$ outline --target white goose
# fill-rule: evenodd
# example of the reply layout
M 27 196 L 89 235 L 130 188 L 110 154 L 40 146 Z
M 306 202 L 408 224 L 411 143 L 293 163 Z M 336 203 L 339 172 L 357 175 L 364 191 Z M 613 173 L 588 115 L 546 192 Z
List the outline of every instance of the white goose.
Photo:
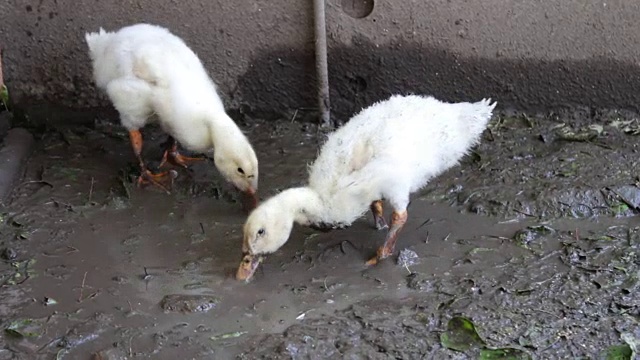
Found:
M 99 32 L 85 34 L 92 62 L 95 83 L 100 89 L 104 90 L 119 113 L 122 125 L 129 131 L 130 140 L 141 169 L 138 184 L 149 183 L 168 191 L 167 180 L 172 180 L 170 172 L 155 174 L 148 170 L 141 156 L 143 140 L 139 130 L 150 122 L 157 120 L 164 131 L 170 135 L 168 145 L 163 157 L 161 167 L 167 163 L 186 168 L 189 164 L 203 158 L 190 158 L 180 155 L 177 150 L 177 142 L 193 152 L 204 153 L 214 148 L 214 163 L 225 179 L 247 195 L 245 205 L 252 209 L 257 204 L 258 162 L 254 150 L 247 139 L 235 123 L 226 113 L 215 86 L 198 57 L 182 40 L 162 27 L 146 24 L 138 24 L 125 27 L 115 32 L 107 32 L 101 28 Z
M 262 203 L 249 216 L 244 226 L 243 258 L 236 275 L 237 280 L 249 280 L 262 260 L 262 255 L 273 253 L 285 244 L 289 237 L 294 222 L 302 225 L 325 224 L 349 225 L 371 208 L 377 229 L 387 228 L 383 215 L 382 199 L 388 200 L 394 210 L 384 245 L 379 248 L 376 256 L 366 263 L 373 264 L 393 254 L 398 234 L 406 221 L 410 194 L 425 186 L 429 181 L 457 163 L 478 142 L 490 119 L 496 104 L 487 99 L 474 103 L 444 103 L 431 97 L 413 96 L 395 96 L 364 109 L 343 126 L 330 135 L 310 169 L 308 186 L 288 189 Z

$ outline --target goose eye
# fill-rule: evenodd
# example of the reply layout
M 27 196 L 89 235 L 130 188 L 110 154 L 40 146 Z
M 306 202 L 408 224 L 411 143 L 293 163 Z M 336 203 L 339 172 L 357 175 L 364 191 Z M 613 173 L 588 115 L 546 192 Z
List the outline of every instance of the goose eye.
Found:
M 243 169 L 239 167 L 240 168 L 237 168 L 238 173 L 243 174 L 244 174 L 244 170 Z
M 257 233 L 258 236 L 263 236 L 265 234 L 265 230 L 263 229 L 259 229 Z

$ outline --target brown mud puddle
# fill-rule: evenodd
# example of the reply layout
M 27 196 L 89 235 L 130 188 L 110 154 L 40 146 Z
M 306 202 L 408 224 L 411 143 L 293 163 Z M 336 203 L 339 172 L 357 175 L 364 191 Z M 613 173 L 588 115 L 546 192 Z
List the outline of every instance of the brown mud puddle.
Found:
M 222 183 L 211 164 L 197 164 L 192 179 L 182 171 L 171 195 L 133 188 L 128 180 L 132 157 L 125 133 L 117 126 L 101 125 L 93 129 L 59 129 L 44 136 L 10 205 L 3 210 L 0 309 L 0 359 L 88 359 L 99 351 L 103 358 L 239 358 L 459 359 L 476 358 L 473 352 L 456 352 L 443 347 L 440 337 L 451 317 L 461 315 L 471 319 L 487 346 L 519 348 L 537 358 L 594 358 L 613 345 L 625 345 L 624 339 L 639 339 L 640 220 L 635 214 L 638 139 L 608 118 L 596 136 L 580 134 L 591 130 L 576 120 L 566 120 L 576 137 L 568 139 L 552 121 L 517 116 L 499 116 L 482 144 L 458 166 L 433 182 L 423 193 L 414 196 L 397 250 L 410 249 L 418 255 L 417 264 L 398 263 L 394 257 L 371 269 L 363 264 L 383 240 L 384 234 L 373 230 L 369 213 L 350 228 L 324 233 L 297 226 L 285 248 L 269 257 L 250 284 L 239 283 L 231 277 L 240 259 L 241 227 L 245 218 L 233 193 Z M 251 125 L 247 130 L 259 153 L 262 198 L 304 181 L 307 164 L 315 157 L 319 136 L 313 125 L 281 122 Z M 163 135 L 147 130 L 146 159 L 159 161 Z

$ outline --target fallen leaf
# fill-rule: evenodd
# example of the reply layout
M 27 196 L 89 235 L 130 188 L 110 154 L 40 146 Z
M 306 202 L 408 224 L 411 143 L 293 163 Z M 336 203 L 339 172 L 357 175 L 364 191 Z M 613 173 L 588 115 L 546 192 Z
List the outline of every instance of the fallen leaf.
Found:
M 629 345 L 616 345 L 610 347 L 606 350 L 604 355 L 606 360 L 632 360 L 632 351 Z
M 484 346 L 485 344 L 478 334 L 473 323 L 469 319 L 462 317 L 455 317 L 448 321 L 447 329 L 443 334 L 442 332 L 440 339 L 443 346 L 452 350 L 463 352 L 472 348 Z
M 11 322 L 5 330 L 6 333 L 12 336 L 17 337 L 36 337 L 40 335 L 40 330 L 41 325 L 37 322 L 31 319 L 22 319 Z

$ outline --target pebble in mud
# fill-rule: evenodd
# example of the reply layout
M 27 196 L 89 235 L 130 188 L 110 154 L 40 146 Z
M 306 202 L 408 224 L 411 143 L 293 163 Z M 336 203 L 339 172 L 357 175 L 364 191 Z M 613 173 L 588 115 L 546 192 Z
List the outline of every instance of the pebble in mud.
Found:
M 545 235 L 551 234 L 555 232 L 555 230 L 547 226 L 543 225 L 537 226 L 530 226 L 524 229 L 519 230 L 514 234 L 514 239 L 518 245 L 526 247 L 532 245 L 535 241 L 539 239 Z
M 435 289 L 434 282 L 432 278 L 423 274 L 413 273 L 407 276 L 407 288 L 420 292 L 433 292 Z
M 207 312 L 210 310 L 215 308 L 220 301 L 217 297 L 206 295 L 189 295 L 174 294 L 170 295 L 166 295 L 160 303 L 161 308 L 163 309 L 165 313 L 173 312 L 188 313 L 194 313 Z
M 17 253 L 14 249 L 10 248 L 6 248 L 2 251 L 1 258 L 7 260 L 13 260 L 17 258 Z
M 97 353 L 95 353 L 91 359 L 94 360 L 123 360 L 127 359 L 126 355 L 120 349 L 116 348 L 110 348 L 112 349 L 103 350 Z
M 127 284 L 131 281 L 128 280 L 130 279 L 125 276 L 121 276 L 117 275 L 119 276 L 113 276 L 111 280 L 118 284 Z

